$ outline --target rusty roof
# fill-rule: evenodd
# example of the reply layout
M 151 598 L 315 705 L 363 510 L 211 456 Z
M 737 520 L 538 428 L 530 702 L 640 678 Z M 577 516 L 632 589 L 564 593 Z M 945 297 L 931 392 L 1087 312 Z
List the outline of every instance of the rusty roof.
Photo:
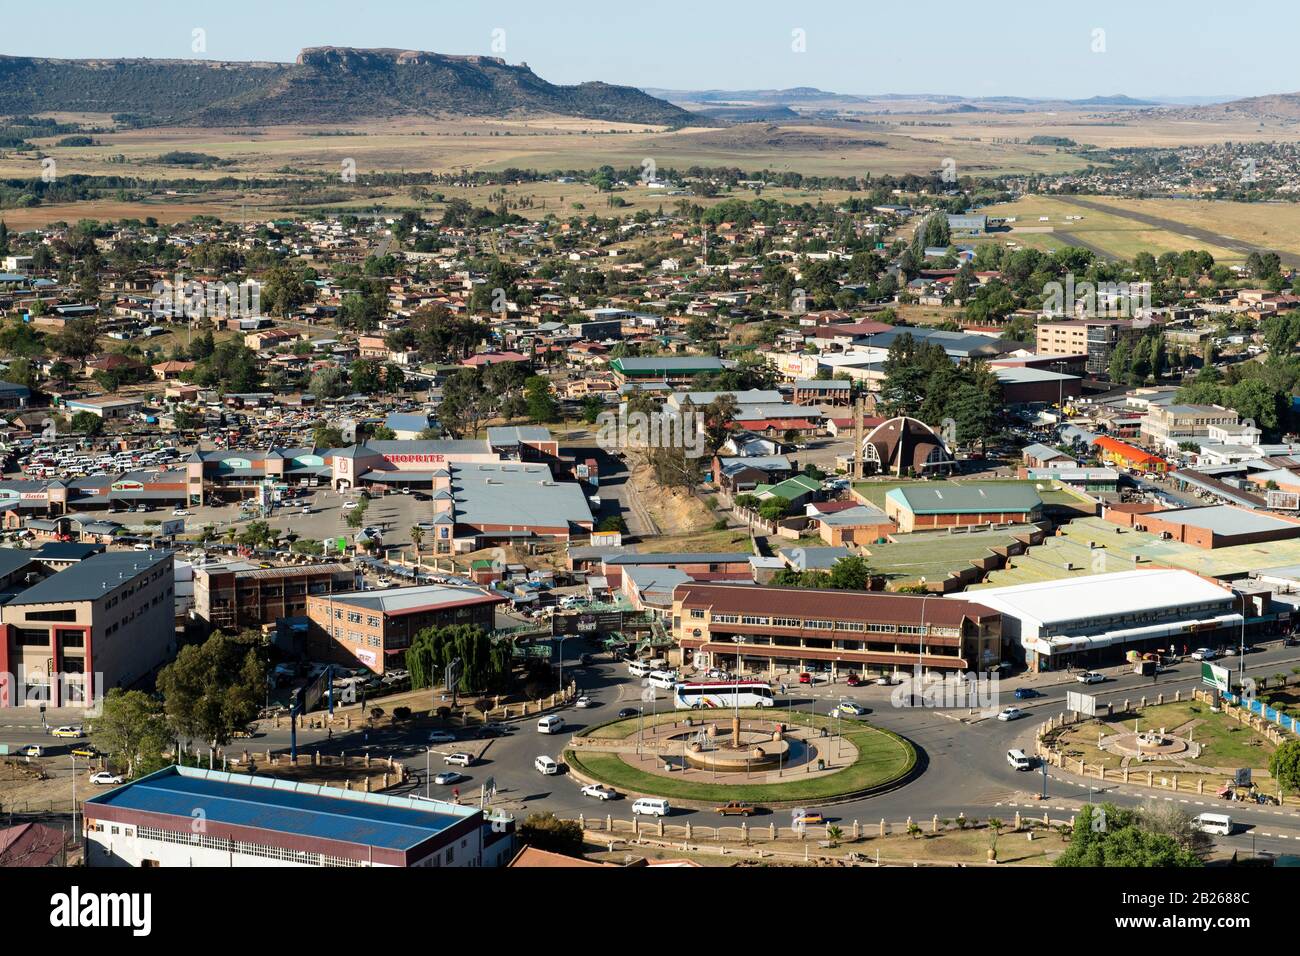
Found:
M 683 608 L 709 609 L 712 613 L 761 614 L 808 619 L 830 619 L 901 625 L 959 626 L 966 619 L 977 621 L 999 617 L 1001 613 L 972 601 L 942 599 L 939 595 L 927 596 L 844 590 L 772 587 L 708 583 L 681 584 L 674 592 L 674 599 L 682 603 Z

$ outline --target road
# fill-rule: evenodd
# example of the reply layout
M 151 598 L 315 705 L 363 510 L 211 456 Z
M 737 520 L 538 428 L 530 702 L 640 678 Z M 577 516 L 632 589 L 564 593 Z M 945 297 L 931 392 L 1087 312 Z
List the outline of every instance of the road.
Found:
M 1300 846 L 1300 812 L 1186 795 L 1172 797 L 1135 785 L 1097 784 L 1050 767 L 1046 800 L 1037 799 L 1043 780 L 1040 772 L 1013 771 L 1004 758 L 1010 748 L 1032 751 L 1035 729 L 1045 718 L 1063 712 L 1066 692 L 1084 687 L 1074 681 L 1047 685 L 1040 677 L 1004 682 L 998 689 L 1000 702 L 1012 701 L 1015 688 L 1032 682 L 1043 696 L 1014 703 L 1027 713 L 1022 720 L 1004 722 L 961 711 L 893 706 L 894 689 L 872 685 L 854 688 L 841 684 L 792 685 L 778 706 L 827 713 L 841 697 L 853 699 L 868 707 L 867 721 L 906 736 L 915 746 L 924 772 L 900 788 L 862 800 L 823 808 L 831 820 L 864 822 L 965 818 L 1012 817 L 1016 812 L 1039 817 L 1045 810 L 1058 820 L 1076 813 L 1091 800 L 1131 807 L 1153 800 L 1177 801 L 1192 813 L 1227 810 L 1245 831 L 1219 842 L 1241 851 L 1291 852 Z M 565 670 L 596 703 L 590 710 L 569 707 L 561 712 L 567 726 L 561 735 L 540 735 L 532 718 L 516 724 L 506 737 L 428 746 L 427 731 L 406 728 L 356 729 L 326 738 L 325 731 L 301 730 L 297 742 L 302 752 L 391 755 L 405 764 L 412 778 L 401 792 L 451 799 L 453 787 L 432 784 L 426 775 L 445 770 L 444 755 L 467 750 L 478 759 L 456 787 L 462 802 L 478 803 L 481 785 L 492 777 L 497 791 L 490 805 L 519 816 L 548 810 L 564 817 L 613 815 L 625 819 L 631 815 L 627 799 L 602 802 L 580 795 L 580 783 L 567 773 L 542 777 L 532 766 L 538 754 L 559 758 L 571 733 L 614 718 L 619 708 L 640 706 L 643 687 L 603 653 L 593 666 L 580 667 L 579 656 L 595 647 L 573 638 L 563 644 Z M 1153 681 L 1118 668 L 1108 669 L 1106 682 L 1085 688 L 1103 703 L 1199 687 L 1199 663 L 1180 664 Z M 52 740 L 40 731 L 40 714 L 14 711 L 0 719 L 0 741 L 12 744 L 39 742 L 49 746 L 48 766 L 57 776 L 71 772 L 67 753 L 73 742 Z M 1273 646 L 1246 656 L 1247 671 L 1267 676 L 1300 663 L 1300 648 Z M 269 728 L 247 743 L 248 750 L 288 749 L 289 730 Z M 671 820 L 713 824 L 717 816 L 711 812 L 675 808 Z M 672 707 L 663 691 L 651 708 Z
M 1084 209 L 1128 219 L 1135 222 L 1247 255 L 1252 252 L 1276 251 L 1227 235 L 1174 220 L 1135 211 L 1122 206 L 1101 203 L 1075 196 L 1060 195 L 1053 197 L 1062 201 Z M 1300 265 L 1300 256 L 1288 253 L 1279 253 L 1282 265 L 1288 267 Z M 1071 244 L 1087 245 L 1075 237 Z

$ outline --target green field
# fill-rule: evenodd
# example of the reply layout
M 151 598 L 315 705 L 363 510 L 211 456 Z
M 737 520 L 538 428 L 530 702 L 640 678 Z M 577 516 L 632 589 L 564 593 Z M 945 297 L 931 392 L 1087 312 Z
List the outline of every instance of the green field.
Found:
M 881 786 L 906 775 L 915 765 L 916 752 L 909 742 L 887 731 L 863 724 L 838 721 L 843 737 L 858 749 L 858 760 L 845 770 L 826 776 L 777 784 L 746 784 L 739 780 L 724 784 L 702 783 L 683 778 L 650 774 L 631 767 L 615 754 L 587 753 L 566 749 L 563 760 L 580 772 L 625 792 L 704 802 L 742 799 L 752 802 L 829 800 L 841 795 Z M 638 720 L 626 720 L 599 728 L 592 736 L 607 738 L 624 738 L 637 731 Z M 781 716 L 786 722 L 819 727 L 832 725 L 826 717 L 811 717 L 796 711 Z M 772 719 L 772 710 L 741 711 L 744 716 Z M 659 716 L 659 722 L 680 719 L 678 714 L 667 714 Z

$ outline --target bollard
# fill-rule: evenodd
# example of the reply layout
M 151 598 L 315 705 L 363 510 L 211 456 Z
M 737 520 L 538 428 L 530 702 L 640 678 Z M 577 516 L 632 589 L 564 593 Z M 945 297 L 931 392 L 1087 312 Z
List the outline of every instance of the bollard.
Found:
M 613 830 L 612 817 L 607 814 L 605 821 L 605 827 L 606 831 L 612 832 Z
M 1019 831 L 1022 825 L 1020 812 L 1018 809 L 1015 814 L 1014 820 L 1013 831 Z
M 882 837 L 886 836 L 886 821 L 882 818 L 879 825 L 879 835 Z
M 932 818 L 932 833 L 937 833 L 939 824 L 937 813 Z

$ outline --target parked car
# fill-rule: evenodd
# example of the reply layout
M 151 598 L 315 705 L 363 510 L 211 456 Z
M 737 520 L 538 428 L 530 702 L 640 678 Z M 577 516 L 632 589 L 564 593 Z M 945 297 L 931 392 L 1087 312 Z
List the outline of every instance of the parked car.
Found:
M 600 800 L 609 800 L 616 796 L 616 791 L 598 784 L 589 784 L 582 787 L 580 791 L 582 795 L 594 798 Z
M 101 752 L 97 748 L 88 743 L 75 745 L 70 752 L 74 756 L 89 758 L 101 756 Z
M 18 749 L 17 753 L 19 756 L 32 757 L 41 757 L 43 754 L 43 749 L 40 745 L 34 744 L 28 744 Z
M 858 687 L 862 682 L 859 676 L 855 673 L 851 673 L 846 677 L 845 684 L 850 687 Z
M 1008 764 L 1016 770 L 1028 770 L 1032 769 L 1032 761 L 1023 750 L 1018 749 L 1008 750 L 1007 757 Z
M 1020 718 L 1024 716 L 1024 712 L 1014 707 L 1006 707 L 997 716 L 998 721 L 1008 721 Z
M 428 739 L 428 743 L 449 743 L 454 742 L 457 738 L 455 734 L 444 730 L 435 730 L 430 732 Z
M 1194 650 L 1191 655 L 1193 660 L 1204 661 L 1214 660 L 1217 656 L 1216 652 L 1210 648 L 1202 647 Z
M 455 752 L 444 757 L 444 763 L 448 765 L 454 765 L 464 767 L 469 767 L 475 762 L 475 758 L 471 754 L 464 752 Z
M 801 684 L 812 684 L 814 681 L 813 675 L 807 672 L 803 672 L 799 674 L 798 682 Z
M 116 774 L 106 771 L 100 771 L 91 775 L 89 778 L 90 783 L 97 785 L 120 785 L 124 783 L 124 779 L 122 775 Z
M 1100 673 L 1088 671 L 1076 676 L 1076 681 L 1085 684 L 1094 684 L 1103 682 L 1107 679 Z
M 752 804 L 736 800 L 731 800 L 715 808 L 717 813 L 723 816 L 728 816 L 737 815 L 747 817 L 755 814 L 755 808 Z

